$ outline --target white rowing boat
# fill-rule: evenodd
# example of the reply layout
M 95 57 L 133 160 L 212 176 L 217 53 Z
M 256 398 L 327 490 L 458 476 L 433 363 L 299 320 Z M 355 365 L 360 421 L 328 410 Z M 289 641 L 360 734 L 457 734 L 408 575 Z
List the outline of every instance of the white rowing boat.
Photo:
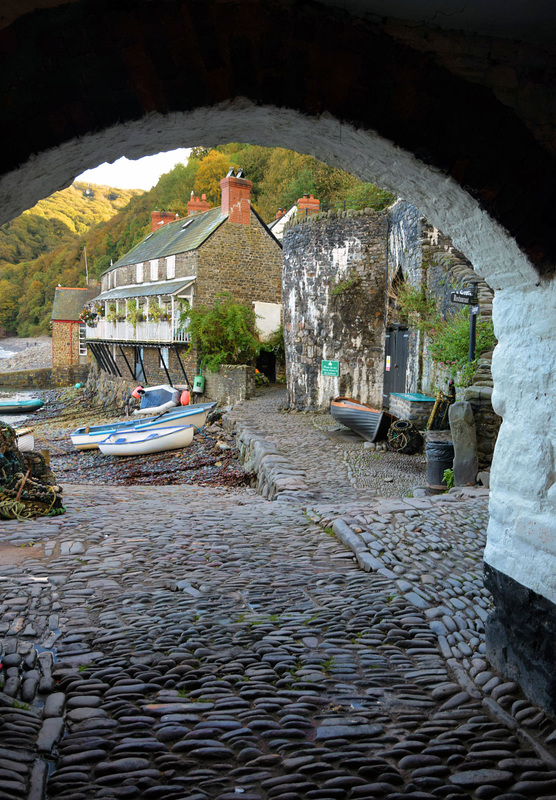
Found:
M 195 428 L 192 424 L 186 426 L 143 429 L 134 429 L 122 431 L 112 434 L 98 444 L 102 454 L 118 456 L 132 456 L 149 454 L 188 447 L 192 443 Z
M 15 430 L 17 446 L 20 452 L 32 452 L 34 449 L 34 439 L 33 428 L 19 428 Z
M 81 451 L 98 449 L 99 443 L 105 439 L 110 434 L 125 430 L 152 427 L 160 427 L 177 426 L 190 424 L 200 429 L 205 423 L 207 416 L 216 406 L 215 402 L 179 407 L 168 411 L 163 414 L 149 417 L 110 423 L 94 426 L 84 426 L 78 428 L 69 435 L 76 449 Z

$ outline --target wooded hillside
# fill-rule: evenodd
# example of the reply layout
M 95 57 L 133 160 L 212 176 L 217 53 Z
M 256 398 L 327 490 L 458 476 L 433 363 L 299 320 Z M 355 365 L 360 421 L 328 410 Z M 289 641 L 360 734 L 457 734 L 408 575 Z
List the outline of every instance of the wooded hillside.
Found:
M 312 193 L 324 203 L 346 203 L 347 208 L 367 206 L 382 209 L 392 202 L 393 196 L 371 184 L 363 183 L 347 173 L 327 166 L 314 158 L 279 148 L 264 148 L 251 145 L 229 144 L 214 149 L 194 148 L 186 165 L 180 164 L 161 177 L 157 185 L 147 192 L 142 193 L 92 186 L 93 198 L 85 197 L 86 184 L 77 184 L 48 198 L 0 229 L 0 326 L 20 336 L 31 336 L 48 332 L 54 291 L 58 284 L 77 287 L 85 285 L 85 267 L 83 251 L 86 246 L 90 278 L 98 276 L 150 232 L 150 215 L 153 210 L 171 211 L 185 217 L 190 194 L 206 194 L 212 206 L 220 204 L 220 179 L 225 176 L 231 166 L 243 168 L 246 177 L 253 182 L 252 204 L 267 223 L 274 219 L 278 208 L 288 208 L 305 193 Z M 93 221 L 93 207 L 100 216 Z

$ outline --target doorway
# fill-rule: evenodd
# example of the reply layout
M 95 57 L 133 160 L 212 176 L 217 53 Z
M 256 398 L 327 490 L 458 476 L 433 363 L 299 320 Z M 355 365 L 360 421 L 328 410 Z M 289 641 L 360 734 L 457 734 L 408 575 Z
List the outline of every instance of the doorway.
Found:
M 385 353 L 382 406 L 388 410 L 390 401 L 390 393 L 404 393 L 406 386 L 406 374 L 409 345 L 409 331 L 406 327 L 399 325 L 391 325 L 386 329 L 385 340 Z

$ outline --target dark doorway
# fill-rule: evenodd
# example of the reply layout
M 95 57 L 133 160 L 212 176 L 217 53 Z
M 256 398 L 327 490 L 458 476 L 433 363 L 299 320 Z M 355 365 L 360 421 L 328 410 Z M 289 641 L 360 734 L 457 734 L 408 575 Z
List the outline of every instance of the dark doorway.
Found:
M 385 356 L 383 390 L 383 408 L 389 408 L 390 393 L 405 393 L 406 381 L 406 372 L 408 356 L 408 348 L 409 332 L 407 328 L 399 325 L 393 325 L 386 329 L 385 342 Z
M 256 368 L 267 377 L 270 383 L 276 383 L 276 358 L 275 354 L 271 352 L 261 351 L 257 359 Z

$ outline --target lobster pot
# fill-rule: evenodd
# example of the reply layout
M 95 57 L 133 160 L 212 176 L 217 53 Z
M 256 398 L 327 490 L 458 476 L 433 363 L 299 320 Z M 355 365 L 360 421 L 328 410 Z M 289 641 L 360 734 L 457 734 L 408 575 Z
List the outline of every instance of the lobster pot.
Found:
M 453 442 L 449 441 L 431 441 L 426 443 L 427 479 L 428 484 L 432 487 L 447 487 L 444 478 L 444 470 L 453 468 L 454 452 Z

